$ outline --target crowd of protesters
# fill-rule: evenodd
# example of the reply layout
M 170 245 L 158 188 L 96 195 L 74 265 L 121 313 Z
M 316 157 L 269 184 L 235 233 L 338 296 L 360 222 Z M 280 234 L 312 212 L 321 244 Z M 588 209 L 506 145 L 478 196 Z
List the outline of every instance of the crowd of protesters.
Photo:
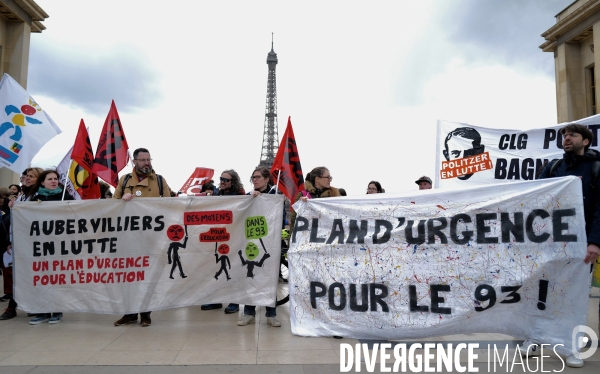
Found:
M 9 302 L 0 316 L 0 320 L 12 319 L 17 316 L 17 304 L 13 296 L 12 251 L 12 229 L 10 223 L 11 208 L 15 203 L 29 201 L 58 201 L 75 200 L 59 181 L 60 177 L 55 169 L 44 169 L 37 167 L 31 167 L 22 172 L 19 184 L 12 184 L 7 187 L 0 187 L 0 209 L 2 216 L 0 222 L 0 247 L 4 249 L 0 268 L 2 272 L 4 291 L 4 296 L 0 297 L 0 302 Z M 336 188 L 331 186 L 332 177 L 327 167 L 316 167 L 306 175 L 305 184 L 305 189 L 300 192 L 296 200 L 303 199 L 347 196 L 343 188 Z M 238 173 L 232 169 L 221 172 L 218 189 L 213 180 L 205 182 L 198 196 L 211 196 L 244 195 L 246 191 Z M 250 178 L 250 182 L 253 186 L 253 190 L 247 194 L 255 197 L 261 194 L 274 194 L 276 190 L 268 168 L 258 166 L 253 172 Z M 43 322 L 60 323 L 64 315 L 60 312 L 54 313 L 49 311 L 46 313 L 28 314 L 31 318 L 29 324 L 39 324 Z M 242 326 L 254 323 L 255 307 L 247 304 L 244 308 L 244 316 L 238 321 L 238 325 Z M 114 196 L 108 183 L 100 181 L 100 193 L 101 199 L 112 198 L 121 198 L 121 193 Z M 267 307 L 266 314 L 268 324 L 274 327 L 282 326 L 276 318 L 276 308 Z M 367 194 L 384 193 L 385 191 L 379 182 L 372 181 L 368 183 Z M 224 310 L 227 315 L 239 312 L 239 305 L 231 302 Z M 201 306 L 201 310 L 221 309 L 223 304 L 205 304 Z M 431 189 L 431 180 L 427 177 L 422 177 L 416 182 L 422 190 L 421 184 L 424 180 L 428 181 Z M 293 209 L 290 221 L 290 229 L 294 225 L 295 215 Z M 182 194 L 171 191 L 168 196 L 178 196 Z M 150 326 L 149 318 L 146 319 L 144 326 Z M 120 319 L 115 325 L 125 324 Z M 131 318 L 131 323 L 138 319 Z M 284 210 L 284 226 L 286 222 Z
M 541 178 L 569 175 L 579 176 L 583 181 L 584 208 L 586 219 L 586 230 L 588 237 L 586 264 L 595 263 L 600 253 L 600 241 L 595 238 L 599 236 L 596 225 L 600 225 L 595 216 L 600 216 L 600 202 L 595 200 L 600 187 L 600 182 L 595 174 L 600 167 L 595 167 L 600 161 L 600 152 L 589 149 L 594 136 L 586 126 L 571 124 L 562 129 L 564 154 L 563 159 L 549 163 L 543 168 Z M 61 201 L 74 199 L 59 182 L 59 175 L 56 170 L 31 167 L 24 171 L 19 184 L 14 184 L 0 188 L 0 209 L 2 216 L 0 222 L 0 245 L 2 256 L 1 266 L 5 296 L 0 297 L 0 302 L 8 302 L 8 306 L 0 317 L 0 321 L 16 317 L 17 304 L 13 298 L 12 249 L 11 209 L 16 204 L 29 201 Z M 205 182 L 198 196 L 220 196 L 247 195 L 255 197 L 261 194 L 271 194 L 276 193 L 269 168 L 257 167 L 249 177 L 254 189 L 247 193 L 238 173 L 231 168 L 220 173 L 218 189 L 213 180 Z M 101 182 L 101 198 L 114 198 L 128 201 L 135 196 L 156 197 L 152 194 L 143 192 L 136 188 L 143 184 L 150 192 L 146 178 L 152 178 L 157 176 L 151 166 L 149 152 L 145 149 L 138 149 L 134 154 L 134 171 L 128 176 L 135 175 L 133 184 L 129 185 L 124 175 L 119 182 L 119 186 L 123 185 L 123 190 L 115 190 L 114 197 L 108 184 Z M 301 200 L 346 196 L 345 190 L 331 186 L 333 178 L 328 168 L 321 166 L 313 169 L 305 176 L 304 187 L 295 197 L 291 203 Z M 45 313 L 31 314 L 30 324 L 37 324 L 47 321 L 51 323 L 59 323 L 63 316 L 60 312 L 46 311 Z M 251 305 L 244 305 L 243 316 L 236 322 L 240 327 L 255 323 L 256 307 Z M 540 342 L 534 336 L 528 338 L 520 349 L 524 355 L 538 355 Z M 273 327 L 280 327 L 281 323 L 276 319 L 276 307 L 266 307 L 267 323 Z M 367 184 L 366 194 L 386 193 L 380 182 L 373 180 Z M 432 179 L 426 176 L 422 176 L 415 181 L 419 190 L 432 189 Z M 583 367 L 583 360 L 570 355 L 566 362 L 569 367 Z M 137 314 L 125 316 L 115 323 L 116 326 L 137 321 Z M 223 311 L 227 314 L 239 313 L 239 305 L 231 302 Z M 143 326 L 150 326 L 150 311 L 140 313 Z M 221 309 L 223 304 L 203 304 L 201 310 Z M 295 211 L 291 210 L 289 226 L 293 230 L 296 217 Z M 173 197 L 180 194 L 170 191 L 164 180 L 167 191 L 164 197 Z M 263 266 L 258 262 L 248 260 L 248 266 Z M 171 275 L 179 258 L 174 251 L 173 259 L 174 263 Z M 215 249 L 215 260 L 220 262 L 220 257 Z M 125 183 L 131 189 L 125 194 Z M 139 150 L 144 157 L 136 158 Z M 222 267 L 228 280 L 227 268 Z M 181 277 L 185 277 L 180 265 Z M 245 261 L 239 252 L 243 264 Z M 221 275 L 219 270 L 215 278 Z
M 8 306 L 0 317 L 0 321 L 17 317 L 17 304 L 13 296 L 12 245 L 13 233 L 10 220 L 11 208 L 17 203 L 29 201 L 62 201 L 74 199 L 59 182 L 60 177 L 57 171 L 53 169 L 44 170 L 36 167 L 30 167 L 23 172 L 20 183 L 0 188 L 0 211 L 2 215 L 0 222 L 0 248 L 4 248 L 1 265 L 5 295 L 0 298 L 0 302 L 8 302 Z M 255 197 L 261 194 L 276 194 L 269 168 L 257 167 L 249 177 L 254 189 L 247 193 L 238 173 L 232 169 L 225 170 L 220 175 L 218 189 L 213 180 L 205 182 L 198 196 L 220 196 L 247 195 Z M 148 182 L 144 182 L 146 178 L 163 178 L 154 173 L 149 152 L 145 149 L 138 149 L 134 154 L 134 168 L 132 173 L 135 177 L 131 185 L 124 175 L 119 182 L 119 186 L 123 185 L 123 191 L 116 190 L 113 195 L 108 184 L 100 181 L 101 198 L 114 198 L 129 201 L 135 196 L 153 197 L 153 195 L 134 190 L 141 185 L 148 187 Z M 333 178 L 328 168 L 321 166 L 313 169 L 307 174 L 304 183 L 304 189 L 300 191 L 293 201 L 333 197 L 346 196 L 345 190 L 331 186 Z M 61 322 L 63 314 L 59 312 L 47 311 L 45 313 L 27 314 L 32 317 L 29 323 L 34 325 L 44 322 L 55 324 Z M 243 314 L 236 324 L 244 327 L 255 322 L 256 307 L 252 305 L 244 305 Z M 580 128 L 568 128 L 566 139 L 570 141 L 578 136 L 590 144 L 589 134 Z M 273 327 L 280 327 L 281 323 L 276 318 L 276 307 L 266 307 L 267 323 Z M 380 182 L 372 180 L 367 185 L 366 194 L 379 194 L 386 193 Z M 426 176 L 422 176 L 415 181 L 419 190 L 432 189 L 432 179 Z M 137 314 L 123 316 L 114 326 L 137 322 Z M 140 313 L 142 326 L 151 326 L 150 311 Z M 239 313 L 239 305 L 231 302 L 223 311 L 227 314 Z M 570 356 L 567 361 L 568 366 L 577 367 L 583 366 L 583 361 Z M 160 191 L 163 182 L 168 190 L 164 197 L 174 197 L 182 194 L 171 191 L 165 181 L 158 181 Z M 525 342 L 525 346 L 531 350 L 536 351 L 537 343 L 533 337 Z M 201 310 L 221 309 L 223 304 L 203 304 Z M 292 209 L 288 226 L 293 230 L 296 214 Z M 178 260 L 177 253 L 173 252 L 174 263 Z M 215 251 L 215 259 L 219 261 L 220 255 Z M 252 262 L 254 266 L 262 266 L 257 262 Z M 224 268 L 225 274 L 229 280 L 228 271 Z M 125 183 L 131 189 L 125 191 Z M 215 274 L 215 278 L 219 277 L 220 273 Z M 140 159 L 137 154 L 144 156 Z

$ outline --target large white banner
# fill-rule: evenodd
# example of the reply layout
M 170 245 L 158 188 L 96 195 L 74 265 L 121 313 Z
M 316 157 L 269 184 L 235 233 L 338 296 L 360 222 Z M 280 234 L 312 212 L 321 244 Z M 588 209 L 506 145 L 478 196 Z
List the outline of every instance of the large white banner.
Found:
M 128 313 L 210 303 L 235 303 L 274 306 L 280 265 L 281 235 L 283 197 L 279 195 L 261 195 L 255 198 L 250 196 L 163 198 L 136 198 L 127 202 L 115 199 L 60 202 L 24 202 L 15 204 L 13 211 L 15 294 L 19 307 L 29 312 L 71 312 Z
M 572 328 L 586 323 L 590 269 L 583 261 L 587 247 L 580 181 L 576 176 L 503 185 L 501 195 L 495 185 L 452 191 L 426 190 L 412 196 L 378 194 L 357 198 L 346 197 L 308 200 L 293 205 L 298 214 L 289 252 L 291 316 L 292 333 L 304 336 L 338 336 L 369 339 L 403 339 L 467 333 L 503 333 L 519 338 L 533 337 L 545 343 L 564 344 L 564 354 L 570 353 Z
M 563 157 L 562 136 L 559 131 L 566 123 L 545 128 L 526 130 L 516 130 L 494 129 L 438 120 L 437 127 L 436 158 L 434 186 L 441 188 L 463 188 L 468 185 L 483 184 L 491 184 L 527 180 L 534 180 L 536 175 L 540 173 L 545 162 Z M 594 139 L 590 148 L 600 150 L 598 143 L 598 130 L 600 126 L 600 114 L 573 122 L 587 126 L 594 135 Z

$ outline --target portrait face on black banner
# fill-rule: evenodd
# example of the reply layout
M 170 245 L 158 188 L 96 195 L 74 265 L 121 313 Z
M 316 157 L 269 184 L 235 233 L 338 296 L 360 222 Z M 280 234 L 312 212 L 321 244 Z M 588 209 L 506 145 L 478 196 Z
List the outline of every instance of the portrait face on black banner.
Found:
M 447 161 L 454 160 L 452 159 L 467 158 L 475 155 L 482 154 L 485 150 L 485 146 L 481 144 L 481 137 L 478 131 L 472 128 L 466 127 L 462 127 L 454 130 L 448 134 L 445 140 L 445 149 L 443 150 L 443 154 Z M 467 180 L 474 174 L 468 174 L 457 177 L 461 180 Z

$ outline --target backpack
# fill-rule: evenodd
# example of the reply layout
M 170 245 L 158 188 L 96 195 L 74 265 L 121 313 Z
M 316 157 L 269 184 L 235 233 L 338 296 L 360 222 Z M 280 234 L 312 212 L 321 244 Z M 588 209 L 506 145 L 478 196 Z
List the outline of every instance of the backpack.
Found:
M 592 185 L 595 186 L 599 175 L 600 173 L 600 161 L 595 161 L 593 166 L 592 173 Z M 555 172 L 557 168 L 563 160 L 564 159 L 558 159 L 551 167 L 549 173 L 549 177 L 553 177 Z
M 158 174 L 157 175 L 157 180 L 159 189 L 159 193 L 160 197 L 163 197 L 163 183 L 162 176 Z M 122 186 L 121 197 L 124 193 L 125 189 L 128 182 L 131 178 L 132 176 L 131 174 L 127 174 L 123 182 Z

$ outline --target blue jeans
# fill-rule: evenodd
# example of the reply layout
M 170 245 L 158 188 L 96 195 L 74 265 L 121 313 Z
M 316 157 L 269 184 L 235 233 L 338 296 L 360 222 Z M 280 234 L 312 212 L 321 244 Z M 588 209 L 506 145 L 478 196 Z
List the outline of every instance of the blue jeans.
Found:
M 255 316 L 256 314 L 256 306 L 250 305 L 245 305 L 244 308 L 244 314 L 246 315 L 250 315 Z M 268 317 L 275 317 L 276 315 L 276 307 L 270 307 L 266 306 L 266 312 L 265 316 Z

